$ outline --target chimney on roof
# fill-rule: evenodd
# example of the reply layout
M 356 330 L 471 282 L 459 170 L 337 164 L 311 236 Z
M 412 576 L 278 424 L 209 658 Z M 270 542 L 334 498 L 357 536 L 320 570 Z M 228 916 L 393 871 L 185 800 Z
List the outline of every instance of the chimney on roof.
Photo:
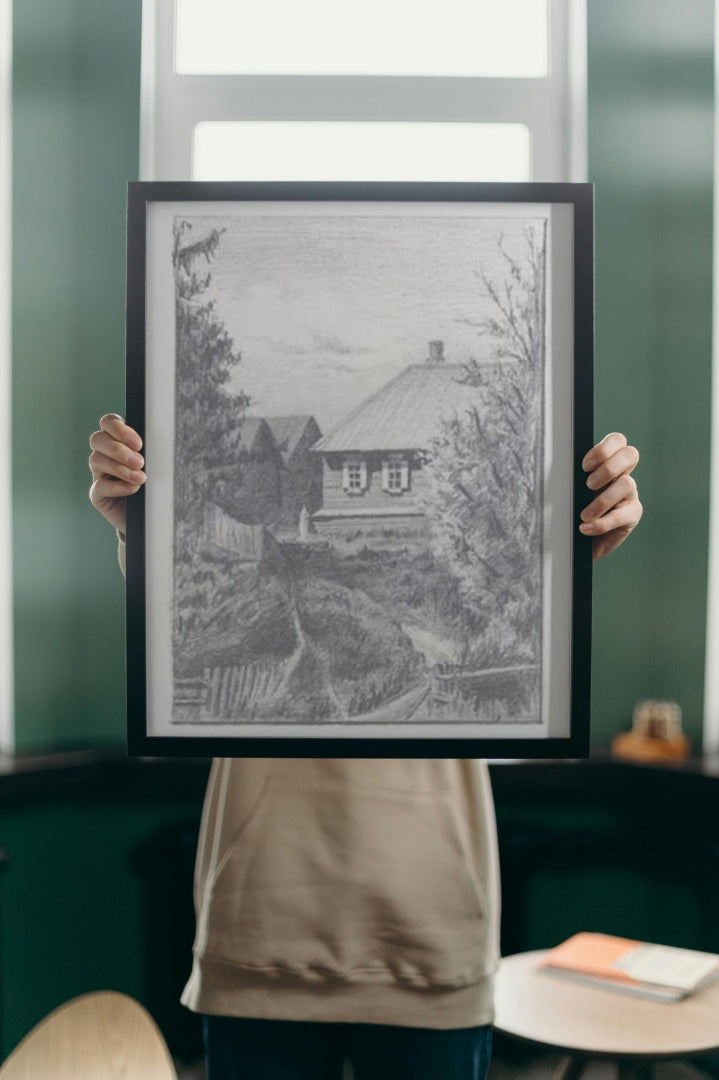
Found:
M 434 340 L 429 342 L 429 355 L 427 359 L 427 363 L 432 364 L 444 363 L 444 345 L 442 340 Z

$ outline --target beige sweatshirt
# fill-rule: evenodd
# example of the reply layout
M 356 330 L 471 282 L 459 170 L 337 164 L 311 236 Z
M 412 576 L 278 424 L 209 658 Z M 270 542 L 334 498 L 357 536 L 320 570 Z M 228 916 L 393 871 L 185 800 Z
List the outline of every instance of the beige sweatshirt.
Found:
M 237 758 L 214 760 L 205 799 L 195 872 L 196 935 L 192 973 L 181 1000 L 192 1010 L 210 1014 L 277 1019 L 380 1023 L 433 1028 L 465 1027 L 492 1022 L 493 974 L 498 960 L 499 882 L 494 812 L 487 768 L 483 762 L 453 759 L 394 760 Z

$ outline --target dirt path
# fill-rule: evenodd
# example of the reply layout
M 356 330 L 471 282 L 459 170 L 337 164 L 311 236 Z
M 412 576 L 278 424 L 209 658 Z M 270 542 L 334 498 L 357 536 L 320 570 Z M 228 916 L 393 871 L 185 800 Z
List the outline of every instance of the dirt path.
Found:
M 429 670 L 434 664 L 455 661 L 456 653 L 452 644 L 432 631 L 409 623 L 401 625 L 416 651 L 424 660 L 425 670 L 420 683 L 369 712 L 351 716 L 339 697 L 331 676 L 329 659 L 325 652 L 318 648 L 304 629 L 298 581 L 291 560 L 284 558 L 284 578 L 294 627 L 298 644 L 281 684 L 273 696 L 280 699 L 287 689 L 292 675 L 304 658 L 311 655 L 321 676 L 321 689 L 336 710 L 336 716 L 328 718 L 327 722 L 339 720 L 350 723 L 379 724 L 407 722 L 420 707 L 430 692 Z
M 410 623 L 401 623 L 402 629 L 410 639 L 416 651 L 423 655 L 429 669 L 437 663 L 456 663 L 458 658 L 453 643 L 430 630 Z
M 309 655 L 313 658 L 322 677 L 322 690 L 337 710 L 338 718 L 344 720 L 349 719 L 347 711 L 339 697 L 331 678 L 328 659 L 324 652 L 318 648 L 306 633 L 302 623 L 296 576 L 291 562 L 285 558 L 287 592 L 293 625 L 298 641 L 298 645 L 292 656 L 285 676 L 273 696 L 279 700 L 283 697 L 292 675 L 304 657 Z
M 401 723 L 408 721 L 424 702 L 429 694 L 430 684 L 428 677 L 421 685 L 413 688 L 394 700 L 390 701 L 371 712 L 351 716 L 346 719 L 350 723 L 375 724 Z

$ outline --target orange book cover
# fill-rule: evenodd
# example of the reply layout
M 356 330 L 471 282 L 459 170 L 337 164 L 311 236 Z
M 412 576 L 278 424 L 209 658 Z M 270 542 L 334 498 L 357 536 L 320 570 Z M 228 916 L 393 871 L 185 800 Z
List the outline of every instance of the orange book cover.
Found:
M 616 966 L 618 961 L 630 951 L 636 948 L 640 943 L 636 941 L 597 933 L 580 932 L 553 949 L 543 961 L 543 965 L 561 968 L 578 973 L 613 979 L 631 984 L 638 982 Z
M 656 945 L 598 933 L 583 932 L 575 935 L 549 952 L 541 965 L 552 972 L 623 990 L 668 1000 L 677 1000 L 719 978 L 719 955 L 670 946 Z

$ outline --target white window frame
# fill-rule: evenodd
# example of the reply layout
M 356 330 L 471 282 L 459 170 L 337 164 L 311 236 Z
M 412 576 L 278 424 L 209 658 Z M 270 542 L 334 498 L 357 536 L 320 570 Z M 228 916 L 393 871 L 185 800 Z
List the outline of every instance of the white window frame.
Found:
M 350 496 L 362 494 L 367 488 L 368 473 L 366 460 L 358 456 L 345 457 L 343 461 L 343 489 Z M 359 468 L 359 485 L 356 486 L 351 483 L 350 470 L 355 468 Z
M 702 749 L 705 754 L 719 753 L 719 215 L 719 193 L 717 181 L 719 168 L 719 83 L 719 6 L 715 11 L 715 65 L 714 218 L 713 255 L 713 354 L 712 411 L 709 553 L 705 658 L 704 712 L 702 736 Z
M 10 349 L 11 337 L 11 207 L 12 101 L 12 0 L 0 0 L 0 752 L 10 754 L 15 748 L 12 627 L 13 621 L 12 564 L 12 496 L 10 464 L 12 449 L 10 405 L 11 383 Z
M 192 178 L 193 129 L 202 121 L 265 121 L 290 120 L 521 123 L 531 130 L 531 179 L 541 181 L 582 180 L 586 178 L 586 0 L 549 0 L 549 75 L 544 78 L 477 78 L 338 76 L 177 75 L 174 71 L 174 0 L 143 0 L 143 28 L 140 176 L 147 180 L 183 180 Z
M 400 495 L 409 489 L 409 469 L 407 457 L 396 455 L 382 461 L 382 487 L 384 491 L 391 495 Z M 398 474 L 394 471 L 398 469 L 399 477 L 398 485 L 394 483 L 394 477 Z
M 10 465 L 12 450 L 10 405 L 11 383 L 10 349 L 11 337 L 11 219 L 12 87 L 12 0 L 0 0 L 0 751 L 7 754 L 12 752 L 15 746 L 12 628 L 13 618 L 12 565 L 12 497 Z

